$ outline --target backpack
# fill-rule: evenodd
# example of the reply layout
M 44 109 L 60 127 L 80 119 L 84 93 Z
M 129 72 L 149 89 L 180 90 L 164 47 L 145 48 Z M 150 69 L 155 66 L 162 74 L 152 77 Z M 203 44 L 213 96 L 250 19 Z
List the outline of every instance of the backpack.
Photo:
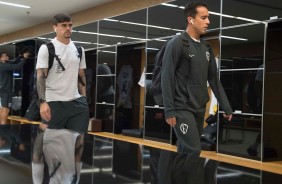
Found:
M 153 71 L 152 83 L 150 87 L 150 92 L 153 96 L 156 104 L 161 105 L 163 105 L 162 91 L 161 86 L 161 75 L 163 59 L 164 53 L 168 42 L 166 43 L 165 43 L 163 47 L 160 49 L 155 58 L 155 61 Z M 190 65 L 189 47 L 189 43 L 187 39 L 184 35 L 186 33 L 182 33 L 184 34 L 178 35 L 181 39 L 183 44 L 183 53 L 184 57 L 188 59 L 188 64 Z M 181 64 L 182 63 L 178 63 L 176 70 L 178 69 Z M 190 66 L 189 68 L 188 75 L 190 74 Z
M 156 104 L 159 105 L 163 105 L 163 101 L 161 85 L 161 75 L 163 59 L 164 53 L 168 42 L 160 49 L 155 58 L 155 62 L 154 66 L 153 71 L 152 83 L 150 87 L 150 92 L 153 96 Z M 191 58 L 189 54 L 189 42 L 185 36 L 184 34 L 188 34 L 185 32 L 180 35 L 177 35 L 181 38 L 183 45 L 183 53 L 184 57 L 188 60 L 188 77 L 190 77 L 191 69 L 190 64 Z M 210 53 L 211 53 L 211 48 L 209 44 L 205 41 L 204 42 L 208 48 Z M 178 70 L 182 63 L 180 62 L 179 62 L 176 68 L 176 72 Z
M 30 121 L 36 121 L 40 120 L 40 114 L 39 99 L 36 88 L 35 87 L 33 98 L 30 103 L 24 117 L 28 119 Z M 61 62 L 59 57 L 55 53 L 55 48 L 52 42 L 51 42 L 46 43 L 49 55 L 48 62 L 48 70 L 50 70 L 51 69 L 53 65 L 54 59 L 55 57 L 63 71 L 65 70 L 65 69 Z M 81 62 L 82 54 L 82 48 L 79 46 L 75 44 L 76 47 L 78 52 L 78 56 L 80 59 Z M 85 85 L 83 81 L 81 80 L 78 81 Z M 36 74 L 35 77 L 34 83 L 36 83 Z
M 48 67 L 49 65 L 48 70 L 50 70 L 52 68 L 54 60 L 55 57 L 58 62 L 63 71 L 65 70 L 64 66 L 62 65 L 61 60 L 58 56 L 58 55 L 55 54 L 55 48 L 53 43 L 51 42 L 50 42 L 46 43 L 46 44 L 49 54 Z M 79 46 L 75 44 L 76 47 L 78 52 L 78 56 L 80 59 L 81 62 L 82 54 L 82 48 Z

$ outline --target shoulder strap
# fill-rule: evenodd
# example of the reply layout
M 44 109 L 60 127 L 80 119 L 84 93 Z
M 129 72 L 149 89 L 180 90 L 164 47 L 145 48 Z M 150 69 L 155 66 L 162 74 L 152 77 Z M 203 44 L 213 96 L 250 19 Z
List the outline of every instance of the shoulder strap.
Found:
M 74 44 L 76 47 L 79 55 L 77 56 L 80 58 L 80 62 L 82 58 L 82 47 L 76 44 Z
M 49 55 L 48 64 L 48 69 L 51 69 L 52 67 L 55 55 L 55 50 L 54 46 L 52 42 L 50 42 L 46 43 L 46 44 L 48 51 Z
M 188 74 L 187 72 L 188 77 L 190 77 L 191 69 L 190 64 L 191 58 L 189 54 L 189 41 L 185 36 L 184 34 L 186 34 L 185 32 L 180 35 L 179 36 L 182 41 L 183 47 L 183 53 L 184 57 L 188 60 Z M 182 62 L 179 62 L 177 66 L 177 70 L 179 69 L 182 64 Z M 182 60 L 183 59 L 179 60 L 182 61 Z
M 58 55 L 55 54 L 55 48 L 53 43 L 51 42 L 50 42 L 46 43 L 46 44 L 48 51 L 49 55 L 48 66 L 48 70 L 50 70 L 51 69 L 53 64 L 54 59 L 55 57 L 58 62 L 63 71 L 65 70 L 65 69 L 62 63 L 61 64 L 61 60 L 58 56 Z

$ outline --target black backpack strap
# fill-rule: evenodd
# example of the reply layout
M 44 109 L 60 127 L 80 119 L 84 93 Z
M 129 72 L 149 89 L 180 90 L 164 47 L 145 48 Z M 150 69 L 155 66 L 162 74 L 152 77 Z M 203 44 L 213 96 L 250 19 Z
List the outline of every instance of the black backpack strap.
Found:
M 74 44 L 76 46 L 78 53 L 78 57 L 80 58 L 80 62 L 82 58 L 82 47 L 78 45 Z
M 191 58 L 189 54 L 189 42 L 185 35 L 183 35 L 188 33 L 185 32 L 180 35 L 179 36 L 182 41 L 183 47 L 183 53 L 184 57 L 188 60 L 188 77 L 192 76 L 189 74 L 191 74 L 190 70 L 191 72 L 191 66 L 190 68 L 191 64 L 190 65 L 191 61 Z M 182 65 L 182 62 L 178 64 L 177 69 L 181 67 L 180 66 Z M 182 61 L 181 59 L 180 61 Z
M 82 47 L 78 45 L 74 44 L 76 46 L 78 53 L 78 57 L 80 58 L 80 62 L 81 62 L 82 56 Z M 82 79 L 80 78 L 82 77 L 78 77 L 78 79 L 79 83 L 81 83 L 84 87 L 86 85 Z
M 51 42 L 50 42 L 46 43 L 46 44 L 48 51 L 49 55 L 48 66 L 49 71 L 52 68 L 54 59 L 55 57 L 63 71 L 65 70 L 65 69 L 62 63 L 61 64 L 61 60 L 58 56 L 58 55 L 55 54 L 55 48 L 53 43 Z
M 48 62 L 48 69 L 51 69 L 52 67 L 55 55 L 55 50 L 54 46 L 52 42 L 49 42 L 45 44 L 47 47 L 49 55 Z

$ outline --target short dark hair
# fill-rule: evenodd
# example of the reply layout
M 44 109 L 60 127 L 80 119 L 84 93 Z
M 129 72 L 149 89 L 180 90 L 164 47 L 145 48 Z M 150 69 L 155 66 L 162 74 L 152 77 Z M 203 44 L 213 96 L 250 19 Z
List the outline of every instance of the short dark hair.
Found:
M 3 54 L 7 54 L 6 55 L 8 54 L 5 52 L 0 52 L 0 56 L 1 58 Z
M 67 22 L 68 22 L 72 21 L 71 17 L 67 14 L 58 14 L 54 16 L 53 19 L 53 25 L 57 25 L 58 23 Z
M 197 13 L 197 8 L 201 6 L 206 7 L 208 10 L 207 4 L 205 2 L 199 1 L 193 1 L 189 3 L 185 6 L 184 12 L 186 20 L 187 20 L 187 16 L 188 18 L 189 16 L 195 18 L 195 17 L 198 12 Z

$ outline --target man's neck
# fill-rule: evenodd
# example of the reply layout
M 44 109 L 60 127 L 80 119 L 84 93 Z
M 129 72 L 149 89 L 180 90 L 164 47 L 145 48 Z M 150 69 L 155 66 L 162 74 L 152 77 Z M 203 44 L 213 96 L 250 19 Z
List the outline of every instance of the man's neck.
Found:
M 194 30 L 187 28 L 186 31 L 187 34 L 196 41 L 200 41 L 200 35 L 195 32 Z
M 70 38 L 66 38 L 56 37 L 58 41 L 66 45 L 68 45 L 70 42 Z

